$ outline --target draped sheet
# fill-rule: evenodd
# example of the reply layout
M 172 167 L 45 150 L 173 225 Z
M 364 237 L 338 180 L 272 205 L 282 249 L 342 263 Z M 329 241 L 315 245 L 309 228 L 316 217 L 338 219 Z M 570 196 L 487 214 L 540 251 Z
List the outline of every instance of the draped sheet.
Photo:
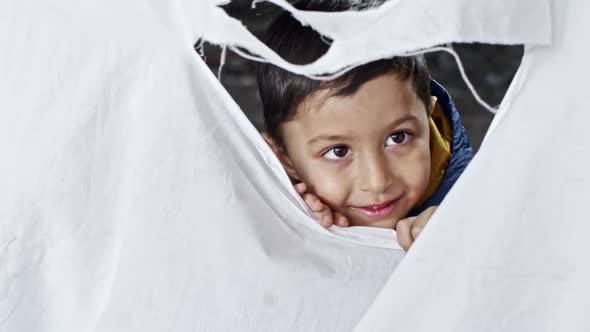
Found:
M 590 304 L 590 262 L 588 258 L 590 226 L 587 209 L 590 196 L 588 124 L 590 120 L 589 101 L 583 97 L 586 91 L 585 82 L 589 72 L 587 61 L 590 55 L 590 46 L 585 35 L 590 25 L 584 14 L 590 10 L 590 3 L 573 1 L 552 1 L 553 30 L 551 46 L 526 46 L 523 61 L 479 152 L 406 257 L 396 270 L 355 331 L 589 331 L 590 321 L 587 310 Z
M 0 7 L 0 152 L 0 331 L 329 331 L 358 330 L 429 330 L 443 320 L 442 330 L 468 329 L 477 321 L 485 327 L 524 326 L 546 312 L 560 289 L 564 305 L 552 322 L 560 322 L 570 305 L 581 303 L 575 292 L 587 270 L 581 258 L 582 241 L 575 227 L 555 227 L 563 217 L 582 228 L 584 195 L 589 187 L 581 172 L 587 164 L 583 139 L 584 98 L 575 98 L 585 46 L 575 42 L 584 28 L 578 9 L 587 5 L 567 0 L 551 10 L 549 1 L 448 1 L 442 9 L 439 2 L 423 0 L 391 1 L 378 9 L 357 13 L 302 13 L 280 0 L 272 0 L 335 41 L 328 54 L 313 64 L 298 67 L 283 61 L 219 8 L 223 1 L 182 0 L 74 1 L 2 0 Z M 325 230 L 317 224 L 290 184 L 279 163 L 241 111 L 191 47 L 199 39 L 244 50 L 287 69 L 310 76 L 332 73 L 384 56 L 401 54 L 449 42 L 527 43 L 524 63 L 483 149 L 398 270 L 391 276 L 403 256 L 392 230 L 357 227 Z M 552 15 L 558 25 L 551 45 Z M 500 305 L 517 299 L 523 301 L 512 307 Z M 544 99 L 550 90 L 556 98 Z M 482 315 L 480 320 L 466 314 Z

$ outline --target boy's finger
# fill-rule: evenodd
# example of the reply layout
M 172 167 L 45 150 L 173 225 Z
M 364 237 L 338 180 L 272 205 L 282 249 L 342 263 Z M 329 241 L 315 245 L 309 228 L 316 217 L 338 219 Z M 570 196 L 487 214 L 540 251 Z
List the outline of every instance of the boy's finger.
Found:
M 398 242 L 404 251 L 408 251 L 408 250 L 413 242 L 413 238 L 411 234 L 411 229 L 413 218 L 409 218 L 398 221 L 396 225 L 396 234 Z
M 412 236 L 415 240 L 422 231 L 432 215 L 436 210 L 437 206 L 432 206 L 427 209 L 417 216 L 412 224 L 411 231 Z
M 331 213 L 328 211 L 324 212 L 317 216 L 319 220 L 321 225 L 326 228 L 330 228 L 333 224 L 333 218 Z
M 342 214 L 338 212 L 334 212 L 334 217 L 333 215 L 334 223 L 334 224 L 340 227 L 348 227 L 350 224 L 347 218 Z
M 426 224 L 426 223 L 434 213 L 437 210 L 438 206 L 431 206 L 422 212 L 418 217 L 420 219 L 424 219 L 424 224 Z
M 402 221 L 406 223 L 409 223 L 410 225 L 411 226 L 414 222 L 416 218 L 415 216 L 413 217 L 409 217 L 402 219 L 401 219 L 394 223 L 394 225 L 393 229 L 397 231 L 398 223 L 399 225 Z
M 313 211 L 317 213 L 318 212 L 322 212 L 324 209 L 324 204 L 316 196 L 312 194 L 307 193 L 302 195 L 305 202 L 310 208 Z
M 412 227 L 411 228 L 411 235 L 414 240 L 417 238 L 423 229 L 423 227 L 414 223 Z
M 302 182 L 301 183 L 295 184 L 294 187 L 296 191 L 299 195 L 303 195 L 307 189 L 306 184 Z
M 424 212 L 419 215 L 415 217 L 411 227 L 411 234 L 414 240 L 417 238 L 424 228 L 430 217 L 433 211 L 431 211 L 425 210 Z

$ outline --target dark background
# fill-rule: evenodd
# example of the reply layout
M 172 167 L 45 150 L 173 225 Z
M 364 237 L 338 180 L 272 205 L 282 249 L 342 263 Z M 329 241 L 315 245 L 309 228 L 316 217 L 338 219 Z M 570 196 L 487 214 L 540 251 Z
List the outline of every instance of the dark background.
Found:
M 460 56 L 468 76 L 480 95 L 488 104 L 495 106 L 500 103 L 521 61 L 523 50 L 522 46 L 510 46 L 475 44 L 454 44 L 453 46 Z M 461 115 L 469 137 L 474 148 L 478 149 L 492 119 L 493 115 L 478 104 L 461 78 L 454 58 L 445 52 L 425 54 L 432 77 L 443 85 L 449 92 L 453 98 Z M 263 130 L 262 111 L 257 89 L 254 62 L 244 59 L 228 50 L 225 63 L 222 69 L 221 82 L 226 88 L 258 130 Z M 224 7 L 228 14 L 240 20 L 252 33 L 260 38 L 269 23 L 281 10 L 273 5 L 266 3 L 260 3 L 252 10 L 251 0 L 235 0 Z M 221 55 L 221 48 L 206 43 L 204 47 L 205 60 L 214 73 L 217 74 Z

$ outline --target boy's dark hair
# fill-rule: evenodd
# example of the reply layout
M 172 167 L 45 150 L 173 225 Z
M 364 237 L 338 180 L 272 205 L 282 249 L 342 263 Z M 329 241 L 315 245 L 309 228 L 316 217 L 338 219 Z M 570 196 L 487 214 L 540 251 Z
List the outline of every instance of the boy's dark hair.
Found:
M 298 106 L 311 94 L 322 89 L 331 89 L 330 96 L 347 96 L 356 92 L 361 85 L 372 79 L 385 74 L 394 73 L 402 80 L 411 79 L 416 93 L 428 109 L 431 95 L 428 70 L 423 56 L 412 56 L 408 57 L 396 57 L 374 61 L 357 67 L 331 81 L 318 81 L 285 70 L 271 64 L 260 63 L 257 68 L 257 78 L 260 96 L 262 101 L 266 130 L 282 147 L 281 127 L 283 123 L 294 118 Z M 284 12 L 275 19 L 268 28 L 265 39 L 267 45 L 287 61 L 297 64 L 305 64 L 313 62 L 327 52 L 329 48 L 329 41 L 314 30 L 307 26 L 303 26 L 288 12 Z M 385 1 L 363 0 L 304 0 L 293 4 L 297 9 L 330 12 L 362 9 Z

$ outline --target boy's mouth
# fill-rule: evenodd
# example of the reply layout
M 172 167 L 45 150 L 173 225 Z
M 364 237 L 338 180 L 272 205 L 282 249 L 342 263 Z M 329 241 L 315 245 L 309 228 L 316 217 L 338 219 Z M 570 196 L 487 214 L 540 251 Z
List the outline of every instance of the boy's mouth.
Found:
M 349 206 L 354 210 L 360 212 L 366 216 L 373 219 L 378 219 L 383 218 L 389 215 L 394 209 L 400 199 L 390 200 L 385 202 L 371 205 L 363 206 Z

